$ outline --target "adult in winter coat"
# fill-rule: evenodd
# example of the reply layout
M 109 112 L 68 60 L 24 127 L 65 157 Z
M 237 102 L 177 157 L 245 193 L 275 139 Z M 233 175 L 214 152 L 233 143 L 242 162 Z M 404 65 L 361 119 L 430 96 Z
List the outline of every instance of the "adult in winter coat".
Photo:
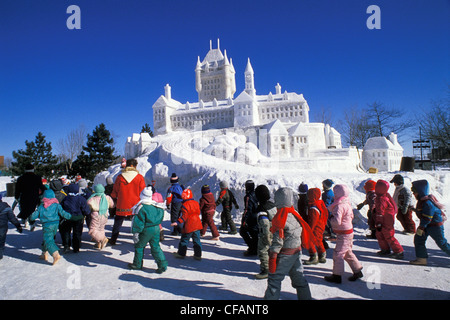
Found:
M 61 203 L 64 198 L 67 194 L 64 192 L 63 188 L 64 186 L 61 180 L 59 179 L 55 179 L 51 181 L 50 181 L 49 185 L 50 189 L 54 191 L 55 195 L 55 198 Z
M 310 259 L 304 263 L 308 265 L 320 263 L 326 263 L 326 251 L 323 244 L 323 235 L 328 219 L 328 210 L 323 201 L 320 199 L 321 195 L 321 190 L 318 188 L 312 188 L 307 191 L 308 204 L 308 208 L 307 221 L 314 235 L 314 240 L 315 244 L 309 251 Z
M 341 283 L 345 267 L 345 262 L 347 262 L 352 270 L 353 274 L 349 279 L 351 282 L 363 277 L 361 264 L 352 250 L 353 240 L 353 226 L 352 221 L 354 216 L 349 197 L 349 190 L 346 185 L 336 184 L 333 189 L 335 196 L 335 200 L 328 208 L 331 213 L 331 217 L 330 221 L 333 229 L 337 236 L 336 243 L 333 253 L 333 268 L 332 275 L 324 277 L 326 281 L 337 283 Z
M 419 180 L 412 183 L 412 191 L 415 197 L 418 201 L 416 205 L 415 211 L 420 221 L 419 225 L 414 236 L 414 240 L 416 259 L 410 262 L 411 264 L 418 265 L 427 265 L 428 252 L 425 245 L 429 235 L 435 241 L 438 247 L 448 255 L 450 255 L 450 245 L 445 237 L 444 228 L 444 222 L 447 220 L 444 212 L 444 207 L 430 192 L 430 187 L 427 180 Z
M 273 240 L 269 250 L 269 274 L 264 299 L 271 300 L 278 300 L 280 296 L 281 284 L 287 274 L 290 277 L 292 286 L 296 289 L 298 300 L 311 300 L 311 294 L 309 285 L 303 273 L 303 266 L 301 260 L 301 255 L 302 247 L 308 249 L 312 246 L 313 237 L 312 232 L 308 225 L 294 209 L 294 194 L 292 190 L 288 188 L 280 188 L 275 192 L 274 197 L 277 212 L 272 221 L 271 231 L 273 235 Z
M 259 203 L 257 208 L 258 234 L 258 246 L 257 250 L 260 261 L 260 273 L 256 275 L 256 279 L 264 279 L 268 278 L 269 268 L 269 249 L 272 242 L 273 236 L 270 230 L 271 226 L 271 222 L 277 211 L 275 204 L 270 200 L 270 193 L 268 188 L 264 185 L 258 185 L 255 190 L 255 195 Z
M 398 174 L 393 177 L 393 179 L 389 182 L 394 183 L 395 189 L 393 196 L 393 198 L 397 205 L 398 211 L 396 216 L 402 225 L 405 233 L 410 234 L 415 234 L 415 223 L 412 218 L 413 206 L 412 197 L 413 197 L 412 193 L 409 189 L 405 187 L 404 182 L 404 178 Z
M 375 217 L 376 235 L 381 251 L 378 252 L 378 255 L 385 256 L 390 256 L 396 259 L 403 259 L 403 248 L 395 237 L 395 231 L 394 227 L 395 219 L 395 215 L 397 211 L 397 206 L 395 202 L 388 192 L 389 188 L 389 183 L 384 180 L 378 180 L 375 187 L 376 198 L 375 199 Z M 391 255 L 391 248 L 393 252 Z
M 230 229 L 230 234 L 236 234 L 237 230 L 231 214 L 233 204 L 237 210 L 239 207 L 233 193 L 229 190 L 227 181 L 220 181 L 219 185 L 220 187 L 220 192 L 217 200 L 216 201 L 216 206 L 222 205 L 223 210 L 221 214 L 221 227 L 218 229 L 222 230 L 227 231 L 229 225 Z
M 181 214 L 177 221 L 171 224 L 173 226 L 178 225 L 182 225 L 181 230 L 181 237 L 178 249 L 178 252 L 174 255 L 178 258 L 184 258 L 186 255 L 188 245 L 191 238 L 192 238 L 194 246 L 194 259 L 201 260 L 202 252 L 202 247 L 200 239 L 200 231 L 203 227 L 200 218 L 200 207 L 198 202 L 193 199 L 193 192 L 189 189 L 185 189 L 182 193 L 182 197 L 183 201 L 181 210 Z
M 171 186 L 168 188 L 166 196 L 166 205 L 170 210 L 170 219 L 172 224 L 177 221 L 180 215 L 182 203 L 183 201 L 181 196 L 183 191 L 183 187 L 178 183 L 179 179 L 175 172 L 173 173 L 170 179 Z M 180 227 L 176 224 L 173 228 L 172 235 L 180 235 L 181 231 Z
M 129 264 L 129 268 L 134 269 L 142 269 L 143 263 L 144 249 L 148 243 L 151 249 L 151 255 L 155 260 L 158 267 L 156 272 L 160 274 L 167 270 L 168 263 L 163 252 L 160 247 L 160 225 L 164 216 L 164 211 L 153 199 L 152 187 L 147 187 L 140 193 L 140 201 L 136 207 L 131 230 L 134 236 L 135 242 L 135 251 L 133 263 Z
M 2 196 L 0 193 L 0 259 L 2 259 L 6 240 L 6 236 L 8 229 L 8 222 L 11 222 L 17 229 L 20 234 L 22 232 L 22 228 L 19 221 L 18 221 L 11 208 L 7 203 L 2 201 Z
M 212 240 L 219 240 L 219 233 L 213 219 L 216 211 L 216 206 L 214 196 L 211 192 L 209 185 L 204 185 L 201 189 L 202 196 L 199 201 L 200 211 L 201 209 L 202 223 L 203 227 L 201 231 L 202 238 L 206 232 L 208 227 L 210 228 L 212 235 Z
M 376 239 L 375 218 L 373 212 L 375 201 L 376 196 L 375 189 L 376 182 L 373 180 L 369 180 L 365 182 L 364 187 L 366 194 L 365 200 L 361 203 L 357 205 L 357 210 L 360 210 L 366 205 L 370 206 L 367 212 L 368 224 L 369 229 L 371 233 L 366 236 L 369 238 Z
M 115 244 L 120 232 L 124 219 L 131 219 L 133 207 L 140 201 L 140 194 L 146 186 L 144 178 L 138 171 L 136 168 L 138 163 L 136 159 L 128 159 L 126 162 L 126 166 L 122 171 L 120 175 L 116 178 L 111 196 L 116 201 L 116 209 L 112 233 L 109 243 L 113 245 Z
M 244 256 L 252 256 L 257 255 L 258 238 L 258 234 L 257 211 L 258 202 L 255 195 L 255 183 L 251 180 L 247 180 L 245 183 L 245 187 L 246 193 L 244 197 L 244 210 L 240 229 L 239 233 L 249 248 L 244 252 Z
M 64 210 L 55 197 L 54 192 L 50 189 L 44 191 L 42 202 L 30 217 L 30 221 L 33 222 L 39 218 L 42 224 L 43 232 L 42 252 L 41 259 L 48 261 L 48 253 L 53 257 L 53 265 L 59 261 L 60 257 L 58 247 L 55 243 L 55 238 L 58 228 L 61 219 L 73 220 L 74 221 L 79 220 L 83 216 L 74 216 Z
M 20 208 L 20 212 L 17 217 L 25 223 L 29 216 L 33 213 L 40 202 L 40 196 L 46 189 L 43 184 L 40 176 L 34 173 L 34 165 L 28 164 L 25 168 L 25 173 L 18 178 L 16 183 L 15 190 L 15 198 L 18 203 Z
M 87 203 L 91 209 L 89 229 L 89 234 L 95 242 L 95 247 L 99 249 L 103 249 L 106 245 L 109 239 L 105 236 L 105 227 L 107 223 L 109 215 L 109 209 L 114 207 L 114 202 L 111 197 L 105 194 L 105 190 L 104 185 L 98 184 L 94 186 L 94 192 L 88 200 Z
M 78 216 L 80 218 L 76 221 L 66 220 L 61 221 L 59 228 L 63 246 L 63 253 L 69 252 L 71 246 L 74 253 L 78 253 L 81 246 L 82 231 L 83 233 L 84 218 L 92 213 L 86 199 L 79 193 L 79 188 L 78 184 L 72 183 L 67 187 L 68 195 L 63 200 L 61 204 L 63 209 L 74 216 Z

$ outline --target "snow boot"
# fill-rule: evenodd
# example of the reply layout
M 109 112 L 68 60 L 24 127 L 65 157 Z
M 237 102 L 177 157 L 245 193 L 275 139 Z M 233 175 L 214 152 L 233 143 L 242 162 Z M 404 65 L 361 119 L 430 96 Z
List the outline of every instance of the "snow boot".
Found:
M 416 259 L 409 262 L 409 263 L 413 265 L 417 265 L 426 266 L 427 264 L 427 259 L 425 258 L 416 258 Z
M 159 267 L 156 271 L 156 273 L 161 274 L 167 270 L 167 266 L 162 266 L 164 267 Z
M 263 279 L 267 279 L 268 277 L 268 273 L 266 272 L 260 272 L 260 273 L 255 275 L 255 278 L 259 280 Z
M 402 260 L 404 259 L 404 255 L 403 251 L 398 253 L 393 253 L 389 255 L 390 257 L 395 259 Z
M 173 253 L 175 257 L 176 258 L 180 259 L 184 259 L 185 257 L 185 256 L 178 253 L 178 252 L 174 252 L 176 253 Z
M 45 261 L 48 261 L 48 253 L 46 250 L 44 253 L 43 251 L 39 258 Z
M 321 254 L 319 254 L 318 261 L 320 263 L 326 263 L 326 252 L 325 252 Z
M 61 257 L 58 251 L 56 251 L 52 254 L 53 260 L 53 265 L 54 265 L 59 261 Z
M 142 270 L 142 267 L 139 267 L 132 263 L 129 263 L 128 266 L 129 269 L 134 270 Z
M 389 251 L 391 250 L 381 250 L 377 252 L 377 255 L 380 256 L 389 256 L 391 252 Z
M 340 284 L 342 281 L 342 277 L 339 275 L 337 275 L 333 274 L 329 276 L 325 276 L 324 279 L 329 282 L 334 283 Z
M 106 236 L 99 244 L 99 248 L 100 250 L 104 248 L 105 248 L 105 247 L 109 241 L 109 240 Z
M 319 264 L 317 263 L 319 262 L 317 253 L 315 253 L 310 255 L 310 259 L 304 262 L 305 265 Z
M 362 271 L 361 270 L 355 273 L 347 279 L 350 281 L 356 281 L 358 279 L 363 277 Z

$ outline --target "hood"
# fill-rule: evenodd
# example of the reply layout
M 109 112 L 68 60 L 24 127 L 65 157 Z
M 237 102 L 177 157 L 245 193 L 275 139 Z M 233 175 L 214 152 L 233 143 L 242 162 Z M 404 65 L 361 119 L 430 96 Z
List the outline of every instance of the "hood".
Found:
M 49 189 L 45 190 L 43 194 L 43 198 L 45 198 L 50 199 L 55 198 L 55 194 L 53 190 Z
M 79 185 L 77 184 L 71 183 L 73 184 L 71 184 L 67 187 L 67 191 L 68 193 L 77 194 L 79 193 Z
M 215 203 L 215 199 L 213 194 L 210 192 L 211 193 L 206 193 L 202 194 L 202 198 L 208 203 Z
M 427 180 L 418 180 L 413 182 L 412 183 L 412 187 L 413 191 L 417 192 L 419 196 L 419 199 L 430 194 L 430 189 L 429 184 Z
M 366 193 L 370 191 L 374 191 L 375 189 L 376 182 L 373 180 L 369 180 L 367 181 L 366 181 L 364 185 L 364 189 L 366 192 Z
M 57 179 L 56 180 L 52 180 L 49 184 L 49 186 L 52 190 L 57 191 L 58 191 L 62 190 L 63 186 L 63 184 L 61 180 Z
M 388 182 L 384 180 L 378 180 L 375 186 L 375 193 L 378 195 L 386 194 L 388 192 L 389 188 L 389 182 Z
M 286 207 L 292 207 L 294 203 L 294 199 L 293 192 L 291 189 L 284 187 L 277 190 L 274 195 L 275 204 L 278 209 Z
M 335 197 L 336 200 L 343 197 L 348 197 L 350 192 L 347 186 L 342 184 L 338 184 L 334 186 L 333 190 Z
M 318 188 L 312 188 L 307 191 L 308 202 L 310 203 L 314 203 L 318 200 L 320 199 L 321 195 L 321 190 Z

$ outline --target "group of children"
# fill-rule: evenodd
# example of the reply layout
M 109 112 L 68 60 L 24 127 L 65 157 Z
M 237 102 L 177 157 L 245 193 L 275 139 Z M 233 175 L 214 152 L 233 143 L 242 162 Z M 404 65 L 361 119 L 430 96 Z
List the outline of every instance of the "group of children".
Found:
M 278 299 L 284 276 L 289 275 L 300 299 L 307 299 L 311 297 L 308 283 L 304 277 L 301 256 L 302 249 L 306 249 L 311 257 L 303 264 L 312 265 L 326 262 L 327 239 L 335 240 L 332 274 L 324 278 L 327 282 L 341 283 L 346 261 L 354 274 L 348 280 L 353 281 L 363 277 L 361 264 L 352 250 L 353 238 L 353 210 L 351 205 L 349 188 L 342 184 L 334 184 L 332 180 L 328 179 L 322 182 L 322 189 L 309 187 L 303 182 L 298 188 L 297 208 L 294 207 L 295 194 L 291 188 L 281 188 L 275 192 L 273 202 L 267 185 L 256 185 L 250 180 L 246 182 L 246 192 L 240 234 L 249 247 L 245 255 L 258 255 L 260 262 L 260 272 L 256 275 L 257 279 L 269 279 L 265 299 Z M 240 208 L 226 181 L 220 181 L 220 190 L 217 201 L 211 191 L 210 186 L 204 185 L 201 189 L 201 198 L 197 202 L 191 189 L 180 187 L 175 173 L 171 178 L 171 186 L 165 201 L 152 185 L 147 187 L 140 193 L 140 200 L 133 209 L 132 231 L 135 249 L 134 261 L 128 265 L 132 269 L 142 269 L 145 246 L 150 243 L 151 253 L 158 267 L 157 274 L 166 271 L 168 264 L 160 245 L 161 224 L 164 217 L 164 209 L 168 208 L 171 213 L 171 225 L 176 235 L 180 234 L 180 241 L 175 257 L 184 259 L 191 238 L 193 242 L 194 259 L 201 260 L 202 254 L 201 239 L 209 228 L 212 234 L 212 240 L 219 240 L 219 230 L 230 230 L 230 234 L 236 234 L 237 230 L 231 214 L 232 206 Z M 426 265 L 427 253 L 425 242 L 430 235 L 442 250 L 450 255 L 450 246 L 444 236 L 443 225 L 446 217 L 442 206 L 430 192 L 427 180 L 413 181 L 412 192 L 405 187 L 402 175 L 395 175 L 392 181 L 396 187 L 393 197 L 389 194 L 389 182 L 368 180 L 364 185 L 366 200 L 357 206 L 358 211 L 368 204 L 367 215 L 371 238 L 376 238 L 380 247 L 379 255 L 400 259 L 404 258 L 402 246 L 395 237 L 394 224 L 396 215 L 407 233 L 415 234 L 414 241 L 417 258 L 409 263 Z M 30 217 L 31 222 L 40 218 L 43 230 L 42 257 L 46 261 L 51 254 L 54 264 L 60 259 L 58 247 L 55 242 L 56 232 L 60 231 L 64 248 L 72 247 L 75 253 L 80 249 L 81 234 L 85 217 L 89 228 L 89 234 L 100 250 L 109 242 L 105 235 L 105 226 L 108 220 L 108 211 L 114 207 L 114 200 L 105 193 L 105 187 L 100 184 L 94 186 L 93 193 L 88 196 L 79 193 L 79 186 L 74 183 L 69 185 L 62 200 L 57 200 L 55 193 L 50 187 L 44 191 L 41 203 Z M 8 219 L 21 231 L 21 227 L 11 210 L 0 198 L 0 259 L 3 251 Z M 222 225 L 218 229 L 214 222 L 214 215 L 220 203 L 223 207 L 221 218 Z M 420 223 L 417 229 L 412 218 L 413 210 L 417 213 Z M 418 201 L 414 209 L 412 201 L 412 193 Z M 73 230 L 73 239 L 69 237 Z

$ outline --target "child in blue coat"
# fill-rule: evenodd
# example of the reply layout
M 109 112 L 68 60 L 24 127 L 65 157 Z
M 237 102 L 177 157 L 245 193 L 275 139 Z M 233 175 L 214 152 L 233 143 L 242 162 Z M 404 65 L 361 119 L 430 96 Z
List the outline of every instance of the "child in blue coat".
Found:
M 8 222 L 11 222 L 17 229 L 20 233 L 22 232 L 22 228 L 19 221 L 18 220 L 14 214 L 11 208 L 7 203 L 2 201 L 2 196 L 0 193 L 0 259 L 4 258 L 3 257 L 3 252 L 5 245 L 6 240 L 6 236 L 8 229 Z
M 52 189 L 46 189 L 43 194 L 43 198 L 41 203 L 35 211 L 30 215 L 30 221 L 34 223 L 37 218 L 41 220 L 43 231 L 43 238 L 41 259 L 48 261 L 48 252 L 53 258 L 53 265 L 59 261 L 60 257 L 58 247 L 55 243 L 55 236 L 58 230 L 59 223 L 61 219 L 68 219 L 66 220 L 78 219 L 62 209 Z

